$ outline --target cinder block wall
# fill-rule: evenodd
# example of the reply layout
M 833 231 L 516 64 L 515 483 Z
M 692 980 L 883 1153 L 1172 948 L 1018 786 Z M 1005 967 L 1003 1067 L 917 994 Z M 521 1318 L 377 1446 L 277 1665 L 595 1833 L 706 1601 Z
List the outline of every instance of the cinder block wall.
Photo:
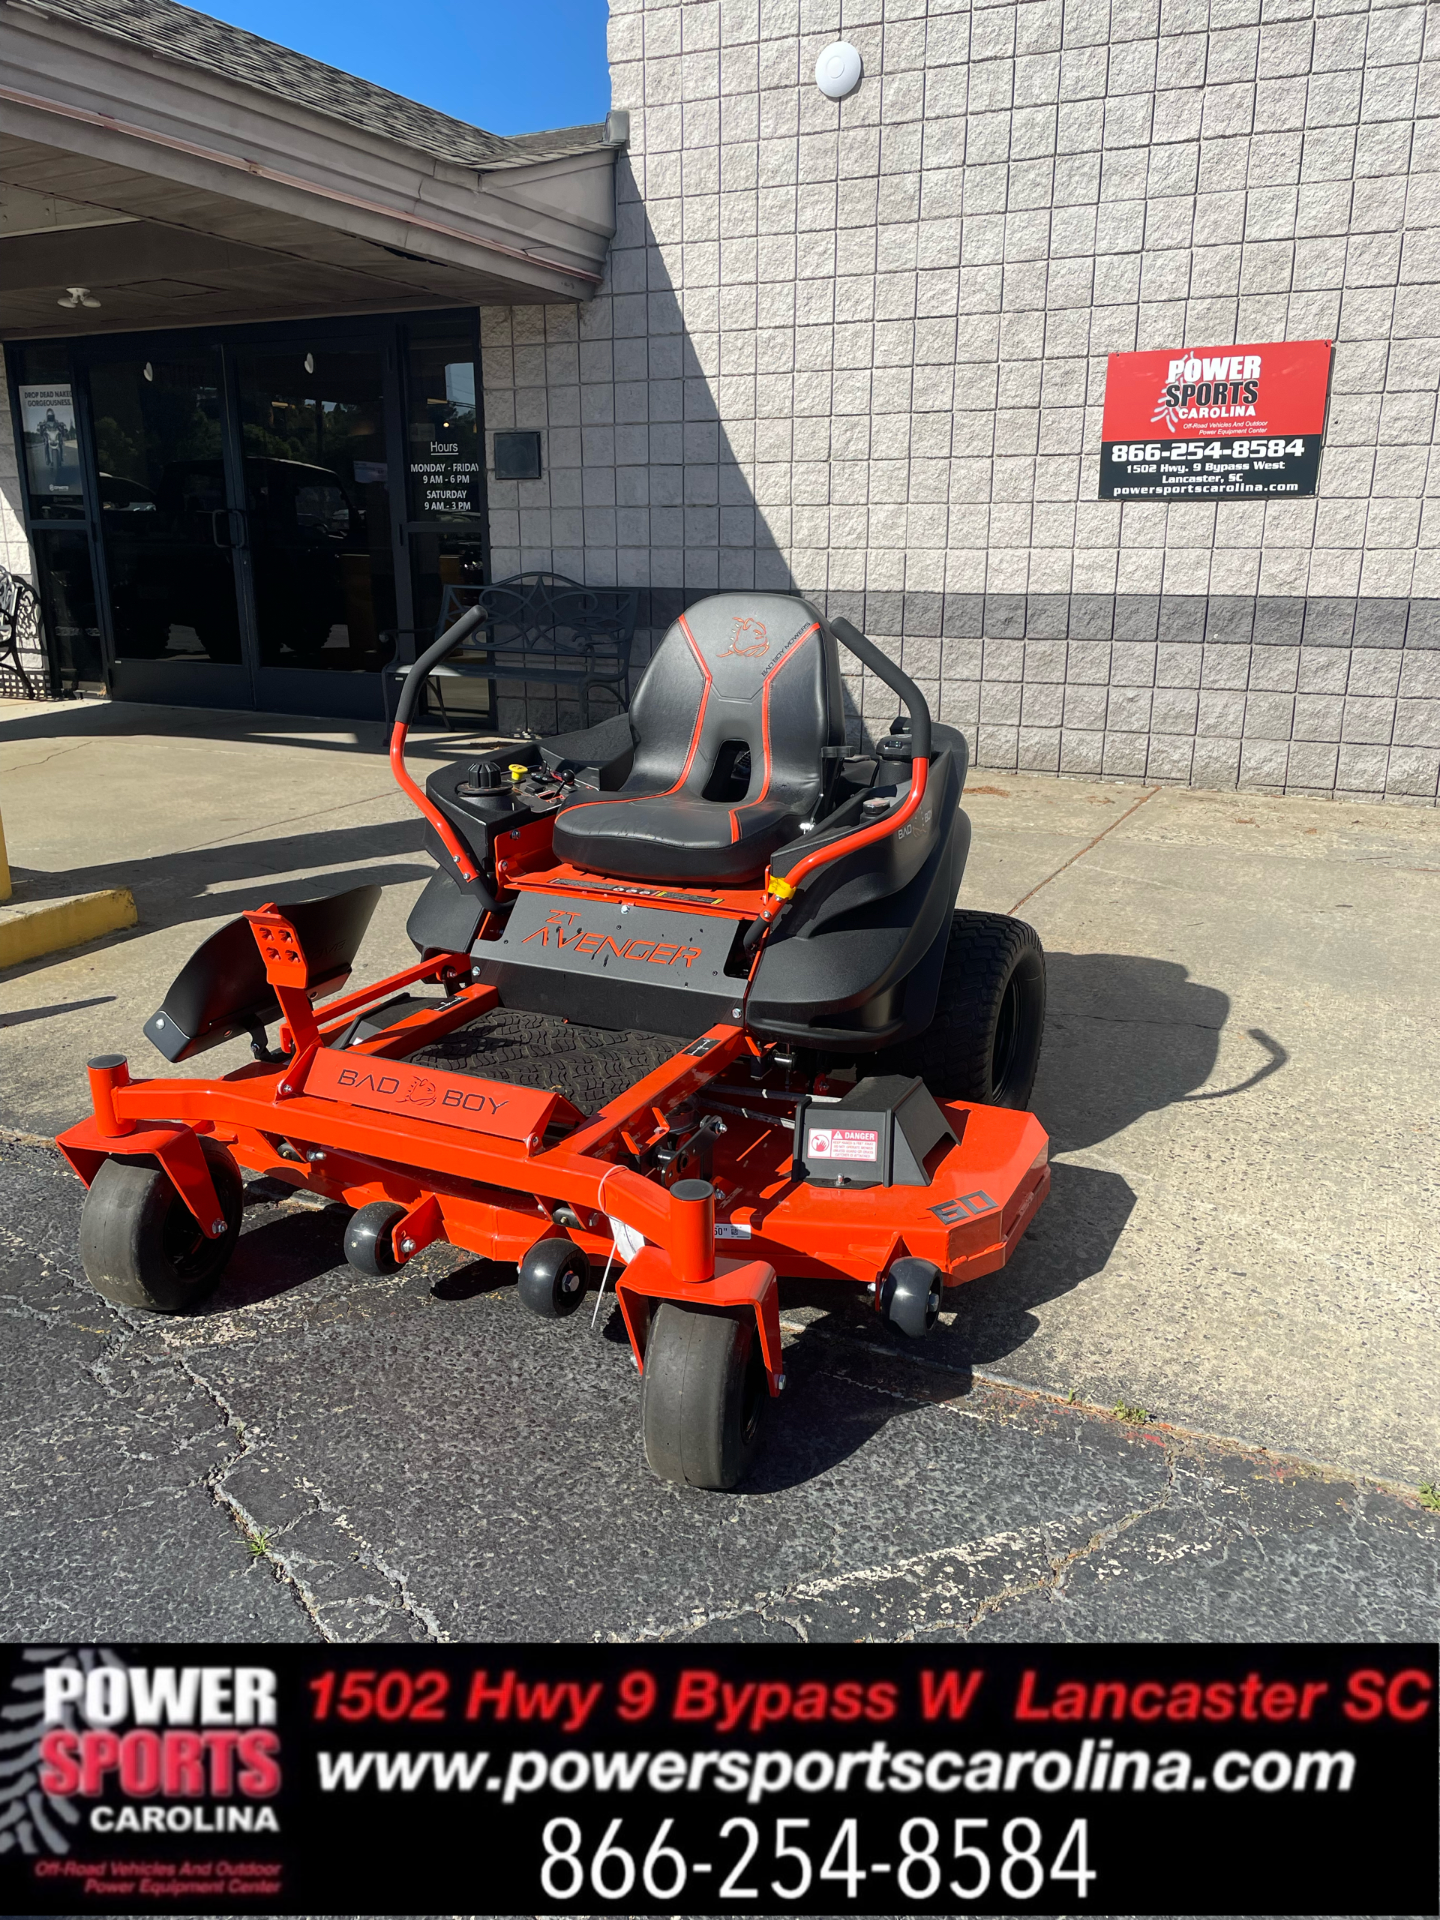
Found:
M 605 291 L 589 306 L 489 312 L 484 328 L 488 423 L 544 429 L 546 478 L 492 489 L 496 567 L 550 565 L 587 580 L 641 585 L 649 631 L 716 586 L 792 586 L 863 622 L 971 735 L 981 765 L 1435 802 L 1440 771 L 1440 505 L 1431 499 L 1440 309 L 1440 11 L 1342 0 L 1051 0 L 974 7 L 884 0 L 611 0 L 613 101 L 633 114 L 618 230 Z M 1096 500 L 1105 356 L 1110 350 L 1330 336 L 1338 345 L 1319 500 L 1264 503 L 1113 504 Z M 828 103 L 812 83 L 817 52 L 842 33 L 862 51 L 867 78 L 849 101 Z

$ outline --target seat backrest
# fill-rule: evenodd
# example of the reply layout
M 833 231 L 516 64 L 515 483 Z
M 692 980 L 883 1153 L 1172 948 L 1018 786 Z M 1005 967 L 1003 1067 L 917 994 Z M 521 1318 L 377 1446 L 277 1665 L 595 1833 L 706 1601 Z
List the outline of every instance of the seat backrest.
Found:
M 845 732 L 837 644 L 819 611 L 798 596 L 737 592 L 718 594 L 694 605 L 670 628 L 641 680 L 629 710 L 637 744 L 627 792 L 680 792 L 725 802 L 781 801 L 803 811 L 815 804 L 826 778 L 825 748 L 844 746 Z

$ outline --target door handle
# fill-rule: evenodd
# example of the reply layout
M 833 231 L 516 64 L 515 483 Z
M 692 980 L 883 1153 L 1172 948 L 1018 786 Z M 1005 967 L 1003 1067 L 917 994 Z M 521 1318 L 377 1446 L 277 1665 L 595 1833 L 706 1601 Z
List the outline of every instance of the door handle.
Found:
M 245 517 L 242 509 L 221 508 L 210 510 L 212 543 L 223 551 L 232 551 L 245 546 Z M 224 519 L 226 538 L 221 538 L 219 522 Z

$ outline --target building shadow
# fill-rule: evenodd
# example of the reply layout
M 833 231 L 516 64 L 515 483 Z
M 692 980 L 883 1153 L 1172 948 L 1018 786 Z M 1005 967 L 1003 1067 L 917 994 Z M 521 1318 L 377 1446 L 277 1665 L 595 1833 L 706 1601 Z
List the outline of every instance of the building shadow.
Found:
M 168 706 L 95 698 L 37 703 L 18 711 L 0 712 L 0 751 L 10 744 L 29 741 L 78 742 L 140 734 L 165 738 L 198 738 L 283 746 L 300 751 L 347 755 L 378 755 L 387 751 L 388 728 L 381 722 L 243 709 Z M 446 726 L 432 718 L 419 721 L 412 730 L 406 752 L 420 758 L 469 750 L 472 739 L 500 739 L 482 727 Z
M 17 865 L 12 868 L 19 896 L 28 901 L 128 885 L 135 897 L 141 924 L 128 937 L 190 921 L 240 913 L 272 897 L 281 903 L 336 892 L 368 880 L 383 886 L 429 877 L 433 864 L 421 861 L 424 823 L 417 817 L 372 825 L 287 832 L 268 837 L 91 864 L 56 874 Z M 400 864 L 400 855 L 416 855 L 415 861 Z

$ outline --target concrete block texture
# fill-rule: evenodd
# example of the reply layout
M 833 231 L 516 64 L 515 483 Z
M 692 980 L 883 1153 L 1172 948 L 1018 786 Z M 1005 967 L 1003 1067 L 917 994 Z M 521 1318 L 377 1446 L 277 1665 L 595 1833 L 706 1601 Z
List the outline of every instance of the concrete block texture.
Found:
M 937 674 L 943 710 L 968 716 L 978 765 L 1435 800 L 1440 657 L 1440 513 L 1429 498 L 1440 361 L 1440 94 L 1427 61 L 1425 9 L 1370 0 L 1236 0 L 1223 6 L 1012 6 L 694 7 L 635 0 L 612 26 L 613 100 L 632 115 L 606 287 L 578 313 L 562 305 L 487 316 L 483 356 L 488 422 L 541 428 L 547 476 L 492 513 L 496 575 L 542 564 L 680 599 L 747 585 L 808 594 Z M 1314 337 L 1337 341 L 1318 499 L 1123 505 L 1095 498 L 1107 353 Z M 815 49 L 841 30 L 862 53 L 866 77 L 848 101 L 827 102 L 812 82 Z

